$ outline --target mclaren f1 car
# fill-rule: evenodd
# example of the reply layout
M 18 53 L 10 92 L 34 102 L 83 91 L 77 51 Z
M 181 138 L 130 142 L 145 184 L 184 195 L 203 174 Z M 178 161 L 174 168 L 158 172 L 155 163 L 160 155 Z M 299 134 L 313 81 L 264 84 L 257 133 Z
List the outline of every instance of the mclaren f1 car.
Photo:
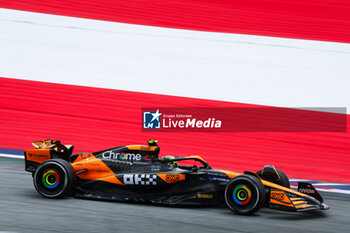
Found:
M 314 187 L 308 183 L 298 183 L 298 191 L 290 188 L 288 177 L 281 171 L 273 166 L 268 165 L 256 173 L 247 171 L 243 174 L 224 170 L 214 169 L 200 156 L 175 157 L 169 156 L 159 157 L 159 147 L 156 140 L 150 140 L 147 145 L 136 145 L 122 146 L 92 153 L 82 153 L 72 154 L 73 145 L 64 145 L 58 140 L 48 139 L 48 140 L 32 142 L 35 149 L 25 150 L 25 170 L 32 173 L 34 186 L 41 195 L 48 198 L 57 198 L 70 195 L 75 197 L 121 201 L 157 203 L 171 205 L 227 205 L 234 213 L 246 215 L 252 214 L 261 208 L 266 207 L 281 210 L 298 212 L 316 210 L 324 210 L 329 208 Z

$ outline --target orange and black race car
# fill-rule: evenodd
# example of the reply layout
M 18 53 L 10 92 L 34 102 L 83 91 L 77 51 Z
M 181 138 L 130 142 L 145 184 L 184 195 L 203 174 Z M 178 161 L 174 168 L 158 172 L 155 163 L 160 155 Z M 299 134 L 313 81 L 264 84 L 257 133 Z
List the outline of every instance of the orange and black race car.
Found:
M 64 145 L 58 140 L 49 139 L 42 141 L 33 142 L 35 149 L 25 150 L 25 170 L 32 173 L 35 188 L 43 196 L 49 198 L 56 198 L 69 195 L 86 198 L 122 201 L 158 203 L 172 205 L 226 205 L 235 213 L 248 215 L 254 213 L 264 206 L 280 210 L 291 211 L 297 211 L 324 210 L 329 208 L 314 187 L 308 183 L 299 183 L 297 191 L 290 189 L 288 177 L 280 170 L 268 165 L 256 173 L 246 171 L 244 174 L 211 168 L 205 160 L 199 156 L 176 157 L 168 156 L 159 158 L 159 148 L 156 140 L 150 140 L 147 145 L 142 146 L 138 145 L 122 146 L 92 153 L 84 153 L 72 154 L 73 145 Z

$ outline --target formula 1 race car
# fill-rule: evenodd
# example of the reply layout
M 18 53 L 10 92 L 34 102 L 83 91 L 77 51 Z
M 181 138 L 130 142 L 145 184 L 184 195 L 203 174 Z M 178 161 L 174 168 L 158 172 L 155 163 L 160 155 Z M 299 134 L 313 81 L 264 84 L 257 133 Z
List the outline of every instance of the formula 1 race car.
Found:
M 36 149 L 25 150 L 25 170 L 32 173 L 35 188 L 43 196 L 49 198 L 56 198 L 70 195 L 78 197 L 120 201 L 159 203 L 170 205 L 227 205 L 234 213 L 246 215 L 252 214 L 264 206 L 280 210 L 295 211 L 325 210 L 329 208 L 314 187 L 308 183 L 299 183 L 297 191 L 290 189 L 288 177 L 280 170 L 268 165 L 256 173 L 247 171 L 242 174 L 224 170 L 212 169 L 206 161 L 199 156 L 176 157 L 168 156 L 159 158 L 159 148 L 156 140 L 150 140 L 146 146 L 134 145 L 117 147 L 92 153 L 84 153 L 72 154 L 73 145 L 64 145 L 58 140 L 49 139 L 32 143 Z

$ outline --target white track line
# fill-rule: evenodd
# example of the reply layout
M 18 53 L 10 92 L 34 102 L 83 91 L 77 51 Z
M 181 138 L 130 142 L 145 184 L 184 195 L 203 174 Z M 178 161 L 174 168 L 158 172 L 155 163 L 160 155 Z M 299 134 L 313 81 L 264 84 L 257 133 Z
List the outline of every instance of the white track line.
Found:
M 322 189 L 316 188 L 318 191 L 327 192 L 337 193 L 346 194 L 350 195 L 350 190 L 346 190 L 334 189 Z
M 0 157 L 9 158 L 24 159 L 24 155 L 20 155 L 6 154 L 0 153 Z

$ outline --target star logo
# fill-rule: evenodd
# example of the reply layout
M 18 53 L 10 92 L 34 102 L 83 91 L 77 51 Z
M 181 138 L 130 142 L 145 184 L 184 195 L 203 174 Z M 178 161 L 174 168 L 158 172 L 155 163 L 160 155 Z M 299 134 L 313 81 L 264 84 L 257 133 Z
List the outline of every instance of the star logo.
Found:
M 161 113 L 158 108 L 157 111 L 153 112 L 149 111 L 144 111 L 143 114 L 143 128 L 146 129 L 160 129 L 161 127 L 161 117 L 162 113 Z
M 160 111 L 159 113 L 159 108 L 155 113 L 151 113 L 151 114 L 153 117 L 151 121 L 152 122 L 157 119 L 157 121 L 160 121 L 159 118 L 161 115 Z

